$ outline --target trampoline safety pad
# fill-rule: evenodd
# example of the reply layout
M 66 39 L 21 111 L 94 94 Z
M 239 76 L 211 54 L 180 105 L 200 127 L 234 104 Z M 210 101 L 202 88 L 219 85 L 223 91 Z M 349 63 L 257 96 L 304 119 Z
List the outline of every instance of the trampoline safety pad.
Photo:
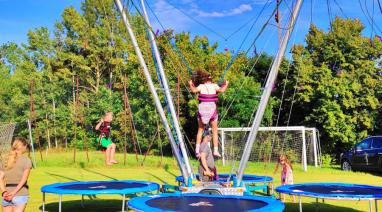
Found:
M 57 183 L 44 186 L 41 188 L 41 192 L 45 193 L 62 194 L 76 194 L 85 195 L 108 194 L 129 194 L 154 191 L 159 189 L 160 185 L 156 183 L 149 182 L 143 181 L 125 180 L 123 181 L 81 181 L 77 182 Z
M 141 197 L 137 197 L 132 199 L 128 202 L 128 206 L 132 209 L 139 211 L 148 211 L 152 212 L 161 211 L 201 211 L 205 212 L 216 211 L 234 211 L 273 212 L 278 212 L 283 211 L 285 206 L 282 202 L 270 197 L 252 196 L 225 196 L 217 195 L 195 194 L 163 194 L 159 195 L 149 195 Z

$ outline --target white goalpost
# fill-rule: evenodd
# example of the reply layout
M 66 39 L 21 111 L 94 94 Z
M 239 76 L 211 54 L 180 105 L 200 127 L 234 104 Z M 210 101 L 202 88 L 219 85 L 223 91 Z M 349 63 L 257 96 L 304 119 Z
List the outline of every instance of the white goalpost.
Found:
M 0 122 L 0 160 L 4 153 L 4 152 L 8 151 L 11 145 L 10 146 L 12 139 L 16 124 L 14 123 L 6 123 Z
M 314 128 L 309 128 L 302 126 L 280 126 L 278 127 L 260 127 L 256 141 L 253 145 L 249 161 L 254 162 L 258 162 L 262 161 L 267 162 L 276 162 L 281 154 L 285 154 L 296 164 L 301 163 L 303 170 L 307 171 L 309 165 L 313 165 L 316 167 L 321 166 L 321 152 L 318 129 Z M 244 128 L 218 128 L 220 138 L 222 153 L 222 165 L 225 166 L 227 161 L 235 161 L 237 156 L 241 154 L 243 150 L 240 150 L 244 145 L 250 130 L 249 126 Z

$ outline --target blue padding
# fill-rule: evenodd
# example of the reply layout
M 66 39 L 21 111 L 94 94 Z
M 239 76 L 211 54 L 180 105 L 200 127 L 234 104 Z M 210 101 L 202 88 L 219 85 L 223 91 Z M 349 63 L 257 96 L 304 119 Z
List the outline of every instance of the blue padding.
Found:
M 268 183 L 273 182 L 273 178 L 268 176 L 262 176 L 246 174 L 243 176 L 242 182 L 245 184 L 256 183 Z M 235 176 L 236 178 L 236 175 L 235 174 L 229 175 L 231 174 L 218 174 L 219 180 L 217 181 L 222 182 L 227 182 L 227 180 L 231 175 L 231 177 L 229 181 L 232 181 Z M 176 179 L 177 182 L 179 182 L 183 183 L 183 176 L 177 176 Z M 196 174 L 195 176 L 198 181 L 199 179 L 199 174 Z
M 332 198 L 365 199 L 382 199 L 382 187 L 365 185 L 354 184 L 336 183 L 302 183 L 304 184 L 285 185 L 277 187 L 276 190 L 277 192 L 282 193 L 294 195 L 314 197 L 321 198 Z
M 270 197 L 252 196 L 232 196 L 218 195 L 196 194 L 162 194 L 158 195 L 150 195 L 134 198 L 128 201 L 128 206 L 132 209 L 138 211 L 163 212 L 164 211 L 183 211 L 188 212 L 201 211 L 205 212 L 220 211 L 233 211 L 238 212 L 242 211 L 251 212 L 279 212 L 283 211 L 285 207 L 283 203 L 280 201 Z
M 83 182 L 79 181 L 75 182 L 57 183 L 44 186 L 41 188 L 41 192 L 45 193 L 62 194 L 81 194 L 85 195 L 108 194 L 131 194 L 143 192 L 148 192 L 158 190 L 160 187 L 160 185 L 156 183 L 144 181 L 126 180 L 122 181 L 89 181 Z

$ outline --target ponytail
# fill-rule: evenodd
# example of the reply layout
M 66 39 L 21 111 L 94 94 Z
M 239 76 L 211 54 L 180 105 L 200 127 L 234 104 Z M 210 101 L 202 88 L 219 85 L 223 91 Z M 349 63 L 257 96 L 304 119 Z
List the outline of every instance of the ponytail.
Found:
M 27 140 L 24 138 L 15 138 L 15 139 L 12 144 L 11 149 L 9 153 L 4 165 L 5 170 L 9 170 L 12 169 L 15 164 L 18 157 L 17 152 L 16 152 L 19 148 L 23 146 L 29 149 L 29 145 Z

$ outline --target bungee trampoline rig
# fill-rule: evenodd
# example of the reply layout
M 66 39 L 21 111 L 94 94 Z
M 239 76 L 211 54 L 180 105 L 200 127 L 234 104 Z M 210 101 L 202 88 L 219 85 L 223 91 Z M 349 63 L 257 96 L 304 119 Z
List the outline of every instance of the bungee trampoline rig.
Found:
M 148 27 L 148 34 L 155 61 L 157 65 L 158 73 L 167 105 L 167 111 L 169 112 L 170 122 L 168 120 L 147 66 L 141 52 L 128 18 L 127 12 L 120 0 L 114 0 L 131 41 L 147 82 L 150 91 L 153 97 L 156 109 L 163 125 L 182 176 L 176 180 L 180 183 L 176 194 L 163 194 L 138 197 L 129 200 L 128 206 L 133 209 L 139 211 L 190 211 L 202 209 L 204 211 L 267 211 L 278 212 L 284 210 L 284 203 L 271 197 L 249 196 L 243 194 L 249 194 L 253 191 L 261 189 L 270 193 L 270 185 L 274 179 L 267 176 L 246 175 L 244 174 L 254 142 L 277 76 L 278 71 L 302 4 L 302 0 L 297 0 L 289 21 L 283 38 L 280 44 L 279 50 L 273 62 L 253 121 L 236 174 L 220 174 L 221 180 L 208 183 L 193 184 L 193 179 L 198 177 L 193 172 L 177 116 L 160 55 L 158 50 L 145 7 L 144 0 L 141 1 L 143 16 Z M 43 195 L 43 212 L 45 208 L 45 193 L 59 194 L 59 211 L 61 211 L 62 201 L 62 196 L 68 194 L 81 195 L 83 200 L 84 195 L 109 194 L 117 194 L 122 195 L 122 211 L 125 211 L 126 194 L 153 192 L 159 189 L 159 184 L 142 181 L 128 181 L 100 181 L 59 183 L 45 186 L 41 188 Z M 187 194 L 192 192 L 197 192 L 200 194 Z

